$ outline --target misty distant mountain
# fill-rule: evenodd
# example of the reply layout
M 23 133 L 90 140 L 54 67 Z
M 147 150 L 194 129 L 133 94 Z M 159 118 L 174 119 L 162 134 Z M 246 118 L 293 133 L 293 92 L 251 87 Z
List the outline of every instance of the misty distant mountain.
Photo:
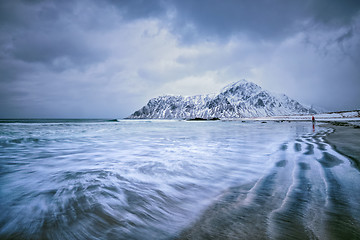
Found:
M 143 107 L 128 117 L 131 119 L 187 119 L 202 118 L 206 119 L 217 118 L 241 118 L 258 117 L 288 115 L 303 114 L 313 114 L 317 113 L 314 109 L 306 107 L 298 102 L 288 97 L 284 94 L 273 94 L 263 89 L 259 86 L 251 82 L 245 80 L 241 80 L 224 87 L 219 94 L 213 94 L 190 96 L 160 96 L 152 99 Z

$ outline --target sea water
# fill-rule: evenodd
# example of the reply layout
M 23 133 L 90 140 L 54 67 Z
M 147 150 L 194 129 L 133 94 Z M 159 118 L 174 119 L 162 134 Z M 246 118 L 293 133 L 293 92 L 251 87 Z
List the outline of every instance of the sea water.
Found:
M 275 122 L 207 121 L 202 122 L 167 120 L 123 120 L 117 121 L 93 120 L 1 120 L 0 128 L 0 238 L 61 239 L 170 239 L 180 237 L 182 231 L 192 226 L 213 203 L 219 201 L 220 196 L 234 187 L 257 182 L 275 171 L 277 165 L 286 165 L 306 144 L 306 139 L 316 139 L 316 133 L 323 128 L 318 127 L 314 133 L 310 122 Z M 321 165 L 321 150 L 312 152 L 313 164 Z M 349 182 L 360 180 L 354 169 L 349 172 L 355 177 L 344 179 Z M 291 182 L 294 176 L 284 177 L 284 182 Z M 327 196 L 325 189 L 320 195 L 324 197 L 324 207 Z M 266 229 L 276 235 L 276 229 L 271 231 L 271 222 Z M 288 151 L 286 160 L 280 153 Z M 338 156 L 342 162 L 349 161 L 342 156 Z M 322 179 L 329 177 L 324 169 Z M 346 203 L 354 205 L 357 198 Z M 355 207 L 354 220 L 359 217 Z M 288 187 L 283 191 L 286 193 L 292 189 Z M 347 168 L 353 169 L 348 162 Z

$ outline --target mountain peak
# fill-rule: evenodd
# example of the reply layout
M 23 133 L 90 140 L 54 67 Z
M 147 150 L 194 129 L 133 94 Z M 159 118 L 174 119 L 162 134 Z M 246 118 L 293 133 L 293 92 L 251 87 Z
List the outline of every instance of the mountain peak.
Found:
M 306 107 L 294 100 L 289 98 L 285 95 L 275 95 L 263 89 L 255 83 L 243 79 L 225 86 L 219 94 L 211 95 L 201 95 L 185 97 L 181 96 L 171 97 L 168 96 L 151 99 L 148 104 L 141 109 L 132 114 L 129 118 L 160 118 L 175 119 L 204 118 L 232 118 L 255 117 L 260 117 L 282 115 L 307 114 L 312 113 L 312 109 Z
M 230 84 L 231 85 L 241 85 L 249 83 L 253 83 L 251 82 L 250 82 L 245 79 L 240 79 L 242 80 L 239 80 Z
M 244 79 L 241 79 L 241 80 L 234 82 L 224 87 L 221 92 L 225 92 L 230 90 L 231 89 L 254 89 L 261 90 L 261 87 L 252 82 L 248 81 Z

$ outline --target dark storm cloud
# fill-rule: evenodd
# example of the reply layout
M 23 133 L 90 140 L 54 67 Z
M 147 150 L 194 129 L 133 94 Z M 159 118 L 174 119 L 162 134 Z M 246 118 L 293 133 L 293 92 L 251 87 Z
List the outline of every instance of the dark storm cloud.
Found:
M 98 61 L 102 59 L 103 55 L 100 51 L 97 51 L 88 47 L 86 41 L 74 41 L 67 36 L 62 34 L 50 35 L 39 33 L 34 34 L 28 33 L 13 40 L 11 53 L 12 57 L 28 62 L 40 62 L 44 64 L 52 64 L 55 59 L 62 58 L 67 58 L 74 64 L 78 65 L 90 63 L 92 61 Z M 75 33 L 71 37 L 77 37 Z M 77 39 L 81 39 L 81 35 L 80 37 Z
M 311 14 L 314 20 L 321 22 L 324 24 L 329 24 L 335 26 L 344 25 L 350 24 L 354 16 L 358 14 L 360 9 L 360 2 L 357 0 L 315 0 L 308 3 L 307 11 Z
M 48 73 L 54 72 L 54 74 L 67 70 L 84 70 L 89 65 L 103 60 L 108 54 L 96 45 L 83 28 L 94 15 L 89 15 L 89 11 L 81 5 L 67 1 L 0 1 L 0 81 L 1 117 L 12 117 L 35 116 L 41 114 L 49 114 L 44 103 L 48 99 L 41 93 L 49 93 L 58 91 L 64 93 L 61 98 L 72 98 L 66 95 L 66 88 L 81 90 L 76 82 L 66 84 L 64 80 L 60 79 L 64 84 L 57 89 L 51 88 L 49 83 L 53 83 L 57 80 Z M 85 14 L 83 20 L 78 14 L 82 9 Z M 58 100 L 52 103 L 54 107 L 60 104 Z
M 283 77 L 286 70 L 278 68 L 294 62 L 297 57 L 305 62 L 314 62 L 313 66 L 290 65 L 292 81 L 300 82 L 309 77 L 309 67 L 317 73 L 317 78 L 310 76 L 319 85 L 338 86 L 339 76 L 346 76 L 341 94 L 352 96 L 344 105 L 358 106 L 360 101 L 353 86 L 358 86 L 359 72 L 359 18 L 360 1 L 312 0 L 299 1 L 285 0 L 261 0 L 257 1 L 243 0 L 109 0 L 104 1 L 88 0 L 78 1 L 12 0 L 0 2 L 0 113 L 0 117 L 53 116 L 70 116 L 74 113 L 83 112 L 83 117 L 93 116 L 92 111 L 100 117 L 107 113 L 125 115 L 137 108 L 123 103 L 140 98 L 146 99 L 144 92 L 153 97 L 155 87 L 172 86 L 175 79 L 181 87 L 197 80 L 197 86 L 206 85 L 207 79 L 219 73 L 221 79 L 239 79 L 243 71 L 274 71 L 269 77 L 270 85 L 279 85 L 288 80 L 277 81 L 274 76 Z M 286 42 L 298 34 L 303 35 L 292 47 L 284 46 Z M 303 43 L 311 48 L 311 54 L 303 47 Z M 337 69 L 333 67 L 336 61 L 342 62 Z M 331 69 L 324 75 L 321 69 Z M 317 99 L 327 99 L 320 94 Z M 311 91 L 307 91 L 307 96 L 311 96 Z M 291 52 L 301 53 L 295 56 Z M 127 109 L 125 114 L 120 109 Z M 217 82 L 212 78 L 211 83 Z
M 255 5 L 253 1 L 249 0 L 241 1 L 232 0 L 222 1 L 211 0 L 207 2 L 186 0 L 184 1 L 176 1 L 174 4 L 179 15 L 177 27 L 185 26 L 184 30 L 186 34 L 188 24 L 193 24 L 195 27 L 194 31 L 199 33 L 198 37 L 203 37 L 204 35 L 215 36 L 219 38 L 226 38 L 233 34 L 244 33 L 250 33 L 255 37 L 266 38 L 280 36 L 286 34 L 290 29 L 293 22 L 288 19 L 295 19 L 300 15 L 304 8 L 299 1 L 294 2 L 290 4 L 286 1 L 257 1 Z
M 0 29 L 6 38 L 0 40 L 1 48 L 3 57 L 12 58 L 28 62 L 39 62 L 45 64 L 51 65 L 56 58 L 66 58 L 74 64 L 78 65 L 101 60 L 105 56 L 98 49 L 94 49 L 89 46 L 89 41 L 83 33 L 79 32 L 75 25 L 70 21 L 74 19 L 74 13 L 70 11 L 71 9 L 69 5 L 52 2 L 14 1 L 3 1 L 0 6 L 0 14 L 2 17 L 0 25 Z M 62 19 L 58 18 L 62 14 Z
M 172 0 L 147 1 L 143 0 L 109 0 L 105 2 L 85 1 L 76 4 L 65 1 L 0 1 L 0 29 L 3 35 L 8 36 L 6 40 L 0 39 L 2 54 L 24 61 L 50 63 L 58 58 L 67 58 L 72 64 L 87 64 L 103 60 L 107 53 L 100 49 L 94 49 L 86 35 L 77 32 L 78 28 L 90 30 L 94 28 L 106 28 L 110 21 L 93 20 L 107 17 L 96 14 L 104 14 L 97 9 L 115 8 L 120 15 L 122 20 L 129 21 L 146 18 L 159 18 L 171 25 L 174 32 L 186 43 L 202 41 L 207 38 L 228 39 L 231 35 L 242 34 L 247 34 L 256 40 L 269 39 L 280 39 L 304 28 L 303 21 L 310 20 L 312 24 L 324 24 L 328 26 L 339 27 L 350 24 L 353 16 L 359 12 L 360 2 L 355 0 L 338 1 L 334 0 L 330 1 L 320 0 L 315 1 L 261 0 L 255 2 L 250 0 L 226 0 L 222 1 L 214 0 L 201 1 L 185 0 L 178 1 Z M 351 29 L 347 33 L 337 39 L 340 42 L 351 36 Z M 174 12 L 175 16 L 170 17 L 165 13 Z
M 201 1 L 184 0 L 182 1 L 172 1 L 173 5 L 177 13 L 175 28 L 178 32 L 179 28 L 184 41 L 195 41 L 200 38 L 209 37 L 215 37 L 219 39 L 227 39 L 230 35 L 245 34 L 249 34 L 254 40 L 277 40 L 299 31 L 304 31 L 304 21 L 310 21 L 310 25 L 322 24 L 331 27 L 339 27 L 350 24 L 354 16 L 359 13 L 360 5 L 360 1 L 354 0 L 347 0 L 343 1 L 337 0 L 309 0 L 305 1 L 273 0 L 257 0 L 259 1 L 245 0 L 241 1 L 235 0 L 229 0 L 219 1 L 215 0 Z
M 129 20 L 131 20 L 141 18 L 149 18 L 153 17 L 157 18 L 163 16 L 166 12 L 166 1 L 164 0 L 107 0 L 107 1 L 118 9 L 123 17 Z

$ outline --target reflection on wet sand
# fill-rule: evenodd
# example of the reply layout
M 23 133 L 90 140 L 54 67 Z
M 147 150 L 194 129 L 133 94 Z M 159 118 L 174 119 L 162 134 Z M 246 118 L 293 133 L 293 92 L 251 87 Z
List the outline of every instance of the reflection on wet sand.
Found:
M 306 135 L 293 142 L 284 143 L 272 157 L 275 163 L 271 171 L 265 176 L 253 183 L 231 188 L 224 192 L 215 202 L 212 206 L 208 208 L 198 220 L 179 235 L 179 239 L 360 239 L 360 197 L 358 184 L 360 180 L 359 171 L 353 167 L 349 159 L 338 153 L 328 144 L 324 141 L 324 137 L 333 130 L 327 129 L 311 135 Z

